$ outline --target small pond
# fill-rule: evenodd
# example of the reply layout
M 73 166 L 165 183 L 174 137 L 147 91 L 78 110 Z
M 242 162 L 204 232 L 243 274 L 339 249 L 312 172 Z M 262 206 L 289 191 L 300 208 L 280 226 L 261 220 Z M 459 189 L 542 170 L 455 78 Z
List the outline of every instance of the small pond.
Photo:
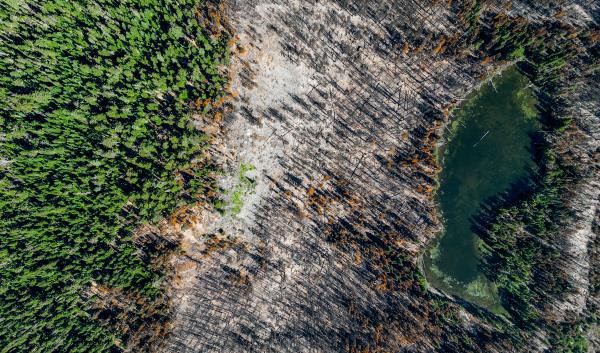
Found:
M 471 230 L 471 217 L 477 214 L 482 204 L 486 199 L 507 190 L 511 184 L 527 175 L 527 167 L 533 165 L 530 148 L 532 135 L 538 128 L 536 102 L 529 80 L 513 66 L 472 94 L 453 112 L 454 117 L 446 133 L 446 143 L 438 150 L 443 167 L 437 196 L 445 230 L 424 256 L 423 265 L 428 282 L 436 288 L 497 312 L 503 312 L 495 289 L 478 268 L 479 261 L 478 238 Z

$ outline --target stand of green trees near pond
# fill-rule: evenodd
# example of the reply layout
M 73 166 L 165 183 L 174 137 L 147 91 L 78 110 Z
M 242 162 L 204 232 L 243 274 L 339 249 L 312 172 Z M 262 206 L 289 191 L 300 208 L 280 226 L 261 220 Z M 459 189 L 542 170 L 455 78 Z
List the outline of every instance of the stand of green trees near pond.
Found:
M 214 35 L 201 26 L 202 4 L 199 0 L 11 0 L 0 3 L 0 219 L 0 352 L 118 352 L 127 341 L 131 332 L 120 332 L 100 323 L 120 318 L 98 318 L 90 307 L 95 298 L 85 294 L 94 282 L 147 301 L 160 299 L 161 273 L 152 266 L 153 255 L 142 251 L 132 242 L 132 232 L 138 225 L 160 218 L 179 204 L 193 202 L 210 186 L 210 166 L 193 162 L 206 146 L 206 139 L 192 124 L 190 107 L 200 105 L 207 111 L 211 105 L 191 103 L 212 101 L 222 96 L 226 78 L 218 69 L 228 61 L 228 34 Z M 144 313 L 134 308 L 127 316 L 129 331 L 134 331 Z
M 566 202 L 574 185 L 585 176 L 577 162 L 560 153 L 561 147 L 570 144 L 566 131 L 576 131 L 571 108 L 578 103 L 567 100 L 579 83 L 594 80 L 600 64 L 600 44 L 595 31 L 571 26 L 560 21 L 560 13 L 543 23 L 534 23 L 520 17 L 512 18 L 505 15 L 482 17 L 480 1 L 474 1 L 467 18 L 481 18 L 469 22 L 475 37 L 474 46 L 495 60 L 518 60 L 520 69 L 535 83 L 543 128 L 534 152 L 537 157 L 537 166 L 531 173 L 528 187 L 524 190 L 515 189 L 496 199 L 476 218 L 475 229 L 481 239 L 482 269 L 489 279 L 497 285 L 502 303 L 519 329 L 529 333 L 540 328 L 547 332 L 551 352 L 587 352 L 588 347 L 584 336 L 585 328 L 598 320 L 593 313 L 585 313 L 579 317 L 572 317 L 559 328 L 543 315 L 544 305 L 554 298 L 560 298 L 573 290 L 566 279 L 564 271 L 556 266 L 557 259 L 562 255 L 559 245 L 565 232 L 561 229 L 569 213 Z

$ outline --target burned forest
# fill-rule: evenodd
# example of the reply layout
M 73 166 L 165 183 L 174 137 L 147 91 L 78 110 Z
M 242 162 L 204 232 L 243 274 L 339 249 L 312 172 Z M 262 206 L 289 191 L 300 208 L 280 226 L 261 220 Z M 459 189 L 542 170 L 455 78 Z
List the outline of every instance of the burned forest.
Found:
M 215 149 L 226 169 L 236 170 L 242 162 L 256 167 L 251 179 L 257 185 L 237 217 L 220 216 L 187 239 L 190 249 L 208 249 L 213 238 L 221 239 L 216 250 L 201 258 L 192 250 L 177 263 L 194 262 L 180 273 L 181 283 L 174 292 L 173 332 L 163 348 L 165 352 L 213 351 L 218 352 L 433 352 L 584 351 L 596 349 L 597 279 L 595 275 L 598 208 L 598 9 L 597 2 L 469 1 L 230 1 L 224 9 L 236 32 L 231 68 L 233 97 L 225 106 Z M 508 315 L 499 315 L 428 286 L 420 268 L 420 255 L 442 228 L 434 197 L 440 165 L 435 152 L 452 117 L 452 110 L 469 93 L 514 64 L 534 83 L 543 125 L 539 146 L 535 186 L 510 206 L 500 200 L 478 221 L 487 256 L 485 262 L 504 294 Z M 535 229 L 509 232 L 491 229 L 494 224 L 535 221 L 543 222 Z M 529 252 L 517 246 L 522 240 Z

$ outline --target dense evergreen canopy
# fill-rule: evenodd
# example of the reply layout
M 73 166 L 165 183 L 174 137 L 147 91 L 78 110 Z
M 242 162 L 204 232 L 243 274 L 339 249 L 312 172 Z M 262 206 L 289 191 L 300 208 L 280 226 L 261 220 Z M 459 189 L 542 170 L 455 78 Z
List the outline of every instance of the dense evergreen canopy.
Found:
M 209 168 L 193 161 L 206 144 L 205 138 L 192 126 L 190 106 L 204 106 L 221 95 L 227 79 L 217 70 L 227 60 L 226 45 L 229 38 L 209 34 L 201 25 L 198 0 L 11 0 L 0 3 L 0 279 L 0 352 L 101 352 L 117 350 L 118 332 L 110 332 L 91 316 L 85 293 L 92 281 L 151 298 L 158 295 L 160 276 L 131 241 L 132 230 L 141 223 L 155 219 L 180 203 L 193 201 L 206 185 Z

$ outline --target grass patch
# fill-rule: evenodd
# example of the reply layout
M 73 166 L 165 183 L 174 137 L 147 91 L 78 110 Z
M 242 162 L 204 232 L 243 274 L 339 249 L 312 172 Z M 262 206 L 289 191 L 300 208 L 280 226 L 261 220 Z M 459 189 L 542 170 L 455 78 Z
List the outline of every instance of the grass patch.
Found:
M 236 215 L 240 213 L 244 204 L 244 199 L 246 196 L 254 191 L 256 185 L 255 181 L 247 176 L 248 173 L 255 170 L 255 167 L 249 163 L 241 163 L 236 184 L 228 194 L 229 202 L 223 199 L 219 200 L 215 205 L 216 209 L 223 215 L 229 212 L 233 215 Z

